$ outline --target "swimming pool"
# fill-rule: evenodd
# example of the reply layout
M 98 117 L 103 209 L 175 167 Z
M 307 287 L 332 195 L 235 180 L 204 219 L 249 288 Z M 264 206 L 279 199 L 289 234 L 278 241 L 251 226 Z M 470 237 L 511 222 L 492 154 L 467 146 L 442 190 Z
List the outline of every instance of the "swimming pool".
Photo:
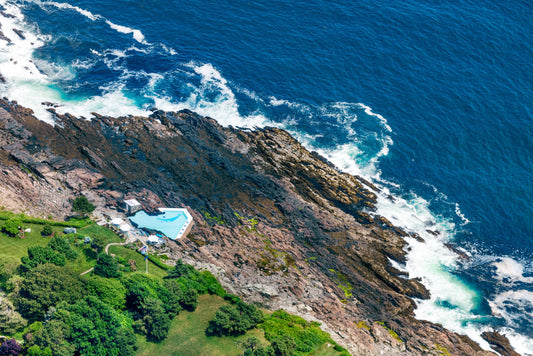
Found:
M 187 209 L 177 208 L 160 208 L 160 214 L 156 215 L 149 215 L 144 211 L 139 211 L 133 216 L 129 218 L 131 222 L 139 228 L 144 228 L 161 232 L 170 239 L 173 240 L 181 238 L 190 227 L 193 219 Z

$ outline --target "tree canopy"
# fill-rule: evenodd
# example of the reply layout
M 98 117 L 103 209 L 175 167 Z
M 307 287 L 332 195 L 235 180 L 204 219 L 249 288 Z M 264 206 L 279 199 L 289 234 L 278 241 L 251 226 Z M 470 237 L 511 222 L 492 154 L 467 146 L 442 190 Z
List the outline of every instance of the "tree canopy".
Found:
M 90 213 L 95 210 L 95 206 L 91 203 L 88 201 L 86 197 L 82 195 L 74 199 L 72 206 L 72 210 L 81 216 L 84 216 Z

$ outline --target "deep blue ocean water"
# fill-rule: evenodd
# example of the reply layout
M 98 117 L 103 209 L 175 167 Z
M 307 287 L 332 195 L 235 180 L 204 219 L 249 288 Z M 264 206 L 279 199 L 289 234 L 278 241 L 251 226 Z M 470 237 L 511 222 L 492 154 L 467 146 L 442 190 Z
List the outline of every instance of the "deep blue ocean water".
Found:
M 39 118 L 49 120 L 41 102 L 50 101 L 64 105 L 59 109 L 90 118 L 92 111 L 113 115 L 144 114 L 153 106 L 171 111 L 187 107 L 216 119 L 224 125 L 249 126 L 276 125 L 287 129 L 308 147 L 323 153 L 341 169 L 370 178 L 396 198 L 394 203 L 383 196 L 377 211 L 397 224 L 421 234 L 428 242 L 421 245 L 412 240 L 408 263 L 402 267 L 413 277 L 421 277 L 432 293 L 432 300 L 418 303 L 417 317 L 437 322 L 475 338 L 483 327 L 493 327 L 508 335 L 518 351 L 533 353 L 533 205 L 530 201 L 533 193 L 533 3 L 526 1 L 442 1 L 414 0 L 384 3 L 376 1 L 186 1 L 67 0 L 63 2 L 0 0 L 4 11 L 15 18 L 0 16 L 3 33 L 13 40 L 11 44 L 0 40 L 0 71 L 8 81 L 1 88 L 2 94 L 33 108 Z M 462 262 L 442 245 L 450 240 L 472 256 L 471 262 Z M 26 31 L 23 40 L 9 29 L 16 27 Z M 436 237 L 426 230 L 441 232 Z

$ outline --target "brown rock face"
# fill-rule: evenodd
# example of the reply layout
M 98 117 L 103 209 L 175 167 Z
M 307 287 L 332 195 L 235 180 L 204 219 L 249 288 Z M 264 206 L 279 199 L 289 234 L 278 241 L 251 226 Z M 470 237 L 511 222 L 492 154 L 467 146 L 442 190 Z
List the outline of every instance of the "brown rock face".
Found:
M 355 355 L 397 354 L 420 355 L 483 355 L 492 353 L 484 351 L 474 342 L 434 324 L 417 320 L 413 317 L 414 301 L 409 297 L 428 298 L 428 291 L 416 280 L 403 278 L 389 263 L 389 259 L 404 260 L 405 233 L 382 217 L 375 218 L 368 213 L 375 209 L 376 188 L 362 179 L 341 172 L 315 153 L 307 151 L 285 131 L 271 128 L 249 131 L 222 128 L 214 120 L 186 111 L 171 113 L 156 111 L 149 118 L 133 117 L 114 118 L 97 116 L 90 121 L 57 115 L 57 125 L 53 127 L 35 119 L 28 110 L 0 99 L 0 163 L 1 199 L 30 212 L 46 212 L 62 216 L 70 198 L 76 193 L 89 191 L 105 204 L 116 207 L 118 197 L 136 197 L 148 205 L 189 206 L 196 223 L 190 235 L 172 245 L 173 256 L 211 270 L 226 288 L 250 301 L 274 308 L 283 308 L 306 318 L 321 321 L 323 328 Z M 11 181 L 15 173 L 21 177 Z
M 490 344 L 493 349 L 503 356 L 521 356 L 516 352 L 515 352 L 507 338 L 497 332 L 487 332 L 482 333 L 482 337 Z

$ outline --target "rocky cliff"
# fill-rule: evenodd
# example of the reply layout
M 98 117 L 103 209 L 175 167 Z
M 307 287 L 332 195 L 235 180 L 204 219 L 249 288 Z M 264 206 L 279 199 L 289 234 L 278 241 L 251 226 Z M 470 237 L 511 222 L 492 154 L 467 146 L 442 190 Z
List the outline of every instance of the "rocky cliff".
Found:
M 213 120 L 188 111 L 174 113 L 156 111 L 149 117 L 104 117 L 97 114 L 90 120 L 54 113 L 58 124 L 51 126 L 35 119 L 31 111 L 7 100 L 0 100 L 0 198 L 3 207 L 34 215 L 63 217 L 69 213 L 70 199 L 82 192 L 99 207 L 116 207 L 125 196 L 139 198 L 149 209 L 160 205 L 189 207 L 196 222 L 191 234 L 171 246 L 175 257 L 211 270 L 226 288 L 246 299 L 273 308 L 283 308 L 306 318 L 320 321 L 326 331 L 355 355 L 397 354 L 418 355 L 490 355 L 467 337 L 455 334 L 438 325 L 414 319 L 414 298 L 428 298 L 428 292 L 417 280 L 409 279 L 391 266 L 390 260 L 404 260 L 405 232 L 391 225 L 386 219 L 369 215 L 374 208 L 376 187 L 361 178 L 342 173 L 316 153 L 308 151 L 283 130 L 271 128 L 250 131 L 222 127 Z

